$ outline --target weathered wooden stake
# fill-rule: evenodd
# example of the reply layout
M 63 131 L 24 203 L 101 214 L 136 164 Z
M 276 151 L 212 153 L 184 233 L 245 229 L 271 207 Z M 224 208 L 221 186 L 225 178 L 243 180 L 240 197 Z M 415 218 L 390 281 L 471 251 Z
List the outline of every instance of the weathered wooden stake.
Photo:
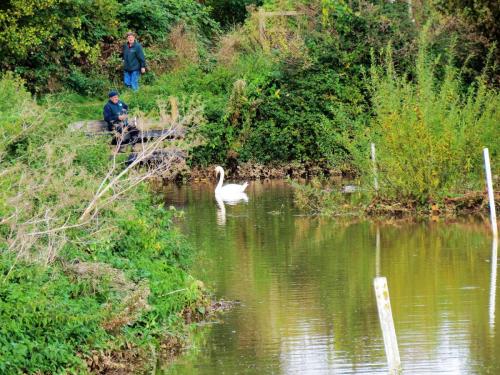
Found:
M 377 192 L 379 188 L 378 181 L 378 177 L 376 161 L 376 155 L 375 144 L 373 143 L 371 143 L 371 155 L 373 171 L 374 179 L 374 187 Z
M 498 245 L 498 238 L 494 236 L 492 246 L 491 269 L 490 293 L 489 306 L 489 318 L 490 334 L 494 333 L 495 318 L 496 296 L 497 265 Z
M 401 370 L 401 364 L 397 341 L 390 302 L 387 280 L 385 277 L 376 277 L 374 280 L 374 285 L 380 322 L 383 335 L 385 350 L 389 368 L 389 373 L 399 373 Z
M 265 13 L 263 9 L 261 7 L 258 12 L 258 21 L 259 35 L 259 39 L 261 46 L 264 46 L 265 40 Z
M 413 13 L 413 7 L 412 0 L 407 0 L 408 6 L 408 12 L 410 20 L 414 23 L 415 23 L 415 21 Z
M 494 192 L 493 188 L 491 168 L 490 163 L 489 152 L 488 148 L 484 148 L 483 150 L 485 170 L 486 174 L 486 179 L 488 192 L 488 196 L 490 211 L 490 219 L 494 238 L 498 237 L 498 229 L 497 224 L 496 211 L 494 197 Z

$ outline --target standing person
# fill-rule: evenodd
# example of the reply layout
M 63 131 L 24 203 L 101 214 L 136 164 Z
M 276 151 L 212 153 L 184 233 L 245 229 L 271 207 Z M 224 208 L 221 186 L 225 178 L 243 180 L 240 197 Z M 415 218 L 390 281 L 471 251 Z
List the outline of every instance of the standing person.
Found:
M 144 53 L 141 45 L 135 40 L 135 35 L 131 32 L 127 32 L 127 42 L 123 46 L 122 53 L 124 64 L 124 83 L 128 88 L 132 88 L 132 90 L 137 91 L 139 86 L 138 83 L 140 74 L 145 73 L 146 63 Z

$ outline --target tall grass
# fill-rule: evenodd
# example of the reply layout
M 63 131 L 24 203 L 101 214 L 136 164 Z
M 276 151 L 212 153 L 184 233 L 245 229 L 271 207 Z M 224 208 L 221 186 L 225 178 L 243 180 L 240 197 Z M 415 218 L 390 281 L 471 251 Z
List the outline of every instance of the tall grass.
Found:
M 432 60 L 427 52 L 426 33 L 423 32 L 413 80 L 395 73 L 390 46 L 387 50 L 386 66 L 382 68 L 374 66 L 371 71 L 372 98 L 374 117 L 369 137 L 377 146 L 377 155 L 381 184 L 380 192 L 384 197 L 403 200 L 411 199 L 421 203 L 440 199 L 446 196 L 459 194 L 472 189 L 481 189 L 483 185 L 482 168 L 482 147 L 489 147 L 496 174 L 500 172 L 500 99 L 499 92 L 486 86 L 484 77 L 480 77 L 471 87 L 464 87 L 461 81 L 459 72 L 453 65 L 451 59 L 442 67 L 439 60 Z M 364 164 L 365 172 L 368 166 Z

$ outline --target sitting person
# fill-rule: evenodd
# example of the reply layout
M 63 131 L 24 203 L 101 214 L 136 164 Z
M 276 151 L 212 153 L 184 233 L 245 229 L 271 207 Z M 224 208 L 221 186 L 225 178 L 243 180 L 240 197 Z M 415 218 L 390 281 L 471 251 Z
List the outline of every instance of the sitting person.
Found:
M 115 125 L 120 125 L 120 122 L 127 122 L 127 114 L 128 106 L 123 102 L 119 98 L 118 92 L 114 91 L 110 91 L 108 95 L 109 99 L 105 106 L 103 111 L 104 119 L 108 125 L 108 130 L 111 131 L 115 130 Z
M 104 119 L 107 123 L 109 131 L 115 131 L 123 136 L 121 143 L 131 143 L 133 144 L 137 142 L 139 133 L 138 129 L 133 125 L 128 125 L 128 116 L 127 114 L 128 106 L 123 102 L 119 98 L 118 92 L 112 90 L 108 95 L 109 99 L 103 110 Z M 116 144 L 116 136 L 112 143 Z

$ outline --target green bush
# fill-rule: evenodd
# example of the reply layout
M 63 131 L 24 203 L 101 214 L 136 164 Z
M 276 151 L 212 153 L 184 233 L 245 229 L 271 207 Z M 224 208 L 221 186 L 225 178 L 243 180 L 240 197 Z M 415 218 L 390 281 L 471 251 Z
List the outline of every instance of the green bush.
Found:
M 326 40 L 331 46 L 318 44 L 314 45 L 314 50 L 319 54 L 332 59 L 336 59 L 344 66 L 350 66 L 354 70 L 370 65 L 370 53 L 371 49 L 378 51 L 387 45 L 391 40 L 397 67 L 400 71 L 411 71 L 416 51 L 415 39 L 418 34 L 418 28 L 408 15 L 408 5 L 404 2 L 380 2 L 366 6 L 360 3 L 349 6 L 344 2 L 338 2 L 326 0 L 322 2 L 322 26 L 320 30 L 321 34 L 314 38 L 318 41 Z
M 182 22 L 192 28 L 206 42 L 218 32 L 219 26 L 210 16 L 207 8 L 201 4 L 193 0 L 149 0 L 145 1 L 141 0 L 124 0 L 122 6 L 119 11 L 118 17 L 125 26 L 129 29 L 137 32 L 146 43 L 151 43 L 161 41 L 165 39 L 172 28 L 179 23 Z
M 104 346 L 108 336 L 100 324 L 103 317 L 102 309 L 97 299 L 96 293 L 87 282 L 73 282 L 55 267 L 50 269 L 30 264 L 16 263 L 12 256 L 2 255 L 0 259 L 0 318 L 3 322 L 0 328 L 0 373 L 62 373 L 82 371 L 86 368 L 83 358 L 78 353 L 88 353 L 90 348 L 98 348 Z
M 499 112 L 500 98 L 499 93 L 487 87 L 483 80 L 478 79 L 475 84 L 467 89 L 463 87 L 456 69 L 449 62 L 443 81 L 436 79 L 435 64 L 428 58 L 426 39 L 424 34 L 416 66 L 416 75 L 414 83 L 395 73 L 389 48 L 386 70 L 382 72 L 376 68 L 372 69 L 373 101 L 375 114 L 371 135 L 377 146 L 381 178 L 381 193 L 386 196 L 399 199 L 414 199 L 422 203 L 438 199 L 447 195 L 463 192 L 469 189 L 481 189 L 483 185 L 482 170 L 482 147 L 489 147 L 494 168 L 499 172 L 500 143 Z
M 263 0 L 209 0 L 204 3 L 211 9 L 211 16 L 219 22 L 223 27 L 227 28 L 243 22 L 247 16 L 247 7 L 252 5 L 256 7 L 263 4 Z
M 495 1 L 476 1 L 472 2 L 461 0 L 434 0 L 431 7 L 437 10 L 439 15 L 439 26 L 435 41 L 437 46 L 450 45 L 450 37 L 457 38 L 460 47 L 456 52 L 457 62 L 465 72 L 465 78 L 469 83 L 486 68 L 490 69 L 488 81 L 497 86 L 500 81 L 500 50 L 497 45 L 500 38 L 500 28 L 497 21 L 500 17 L 500 4 Z
M 194 150 L 193 159 L 195 163 L 207 164 L 211 162 L 223 163 L 229 157 L 236 157 L 242 161 L 253 160 L 263 163 L 278 161 L 294 161 L 336 165 L 347 163 L 352 159 L 349 142 L 355 135 L 364 131 L 371 115 L 369 93 L 366 89 L 365 72 L 370 63 L 370 49 L 385 45 L 391 38 L 397 42 L 398 69 L 409 72 L 414 51 L 411 42 L 415 35 L 416 27 L 408 17 L 407 7 L 403 4 L 381 4 L 354 10 L 345 4 L 330 2 L 322 2 L 323 12 L 314 23 L 316 29 L 304 34 L 306 51 L 289 48 L 271 50 L 278 56 L 268 57 L 277 64 L 265 73 L 245 80 L 247 84 L 240 94 L 239 103 L 235 106 L 231 102 L 235 90 L 231 87 L 231 95 L 226 94 L 225 99 L 228 103 L 221 116 L 220 110 L 213 116 L 208 116 L 209 123 L 200 130 L 208 143 Z M 288 28 L 295 30 L 292 21 Z
M 76 63 L 80 65 L 95 65 L 101 53 L 99 44 L 103 39 L 117 36 L 118 30 L 118 24 L 116 20 L 119 5 L 116 0 L 106 1 L 97 0 L 85 1 L 40 1 L 22 2 L 9 0 L 6 4 L 2 4 L 2 16 L 0 20 L 0 71 L 14 71 L 26 80 L 29 88 L 33 91 L 58 89 L 57 81 L 63 81 L 67 73 L 66 67 Z
M 31 95 L 24 89 L 24 82 L 19 78 L 10 73 L 0 77 L 0 161 L 5 157 L 4 152 L 11 151 L 16 148 L 15 144 L 18 142 L 26 128 L 32 125 L 35 120 L 36 112 L 36 107 L 31 99 Z
M 117 39 L 122 37 L 126 30 L 133 30 L 139 34 L 143 42 L 157 50 L 163 48 L 171 30 L 176 24 L 183 23 L 195 35 L 201 51 L 207 48 L 220 29 L 219 24 L 211 18 L 207 7 L 193 0 L 156 0 L 140 1 L 136 0 L 110 1 L 93 0 L 89 1 L 61 1 L 57 0 L 22 2 L 8 0 L 2 7 L 2 17 L 0 17 L 0 72 L 13 71 L 24 78 L 31 92 L 57 92 L 67 86 L 82 94 L 91 95 L 103 93 L 109 80 L 117 78 L 116 71 L 117 65 L 121 63 L 117 58 Z
M 351 132 L 362 125 L 365 103 L 363 95 L 359 88 L 350 84 L 337 70 L 327 66 L 318 65 L 294 74 L 286 74 L 270 82 L 262 92 L 263 102 L 258 106 L 251 131 L 240 151 L 243 159 L 267 163 L 275 160 L 290 161 L 338 162 L 348 157 L 341 142 L 341 135 L 345 132 Z
M 111 84 L 106 76 L 93 71 L 86 73 L 82 72 L 82 70 L 78 68 L 74 67 L 71 71 L 67 78 L 67 86 L 77 93 L 88 96 L 96 96 L 105 97 L 106 94 L 111 86 Z
M 90 144 L 84 148 L 78 148 L 75 155 L 74 162 L 75 166 L 82 166 L 89 172 L 96 175 L 104 175 L 109 168 L 109 146 L 108 139 L 102 139 Z
M 269 81 L 274 70 L 272 58 L 263 54 L 255 54 L 253 55 L 242 55 L 229 67 L 219 66 L 203 75 L 195 82 L 187 81 L 188 86 L 197 90 L 204 105 L 207 123 L 199 128 L 199 133 L 205 141 L 203 145 L 195 147 L 192 152 L 192 163 L 206 165 L 212 163 L 224 163 L 231 154 L 238 154 L 246 136 L 248 127 L 254 116 L 255 110 L 261 100 L 262 88 Z M 241 92 L 235 94 L 235 88 L 242 83 L 244 87 Z

